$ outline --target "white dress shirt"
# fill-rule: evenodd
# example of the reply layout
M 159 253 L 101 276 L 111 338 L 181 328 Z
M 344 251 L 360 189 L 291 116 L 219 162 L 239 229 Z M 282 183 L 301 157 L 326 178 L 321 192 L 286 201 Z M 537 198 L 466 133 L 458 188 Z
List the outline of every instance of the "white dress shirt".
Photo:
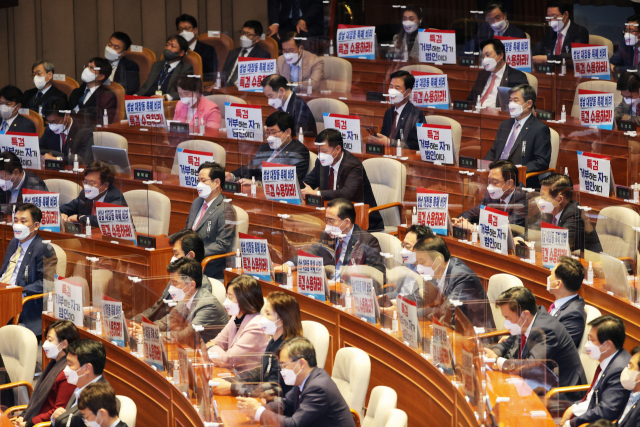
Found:
M 2 122 L 0 122 L 0 128 L 1 130 L 4 125 L 4 123 L 6 123 L 6 127 L 5 132 L 10 130 L 10 128 L 13 122 L 18 115 L 17 113 L 14 117 L 4 120 L 4 118 Z
M 449 259 L 445 267 L 443 276 L 440 279 L 438 283 L 438 287 L 440 291 L 440 292 L 444 293 L 444 289 L 446 280 L 446 272 L 447 272 L 450 261 Z
M 291 97 L 293 92 L 291 90 L 290 93 L 286 100 L 285 102 L 284 100 L 281 110 L 286 112 L 288 105 L 289 101 L 290 103 Z
M 120 59 L 117 60 L 110 63 L 112 67 L 112 72 L 108 80 L 111 82 L 113 82 L 115 77 L 115 75 Z
M 554 306 L 553 311 L 552 309 L 550 313 L 552 316 L 556 314 L 561 307 L 567 303 L 567 302 L 576 297 L 576 295 L 569 295 L 571 296 L 564 297 L 557 300 L 553 302 Z
M 102 379 L 102 375 L 99 375 L 93 380 L 92 381 L 81 388 L 77 388 L 74 390 L 75 402 L 73 406 L 77 406 L 79 396 L 84 388 L 88 385 L 94 383 L 100 379 L 101 377 Z
M 593 385 L 593 386 L 584 400 L 578 403 L 573 405 L 573 415 L 577 417 L 583 415 L 588 410 L 591 399 L 594 392 L 597 388 L 602 376 L 612 359 L 618 352 L 617 350 L 615 353 L 605 359 L 600 363 L 601 373 L 599 377 Z
M 524 334 L 527 339 L 526 341 L 525 339 L 525 346 L 529 337 L 532 327 L 532 326 L 535 321 L 536 316 L 537 318 L 537 313 L 532 320 L 530 324 L 524 333 Z M 496 363 L 498 367 L 501 371 L 504 364 L 507 359 L 503 357 L 498 357 Z
M 395 122 L 396 128 L 398 123 L 398 122 L 404 108 L 408 103 L 408 102 L 405 103 L 395 108 L 395 112 L 397 113 L 396 120 L 396 124 Z
M 345 265 L 344 264 L 344 259 L 350 239 L 351 239 L 354 227 L 353 226 L 342 240 L 342 248 L 339 260 L 335 260 L 337 265 L 339 261 L 341 266 Z M 341 269 L 336 268 L 334 272 L 334 276 L 333 278 L 336 282 L 340 282 Z M 336 249 L 337 251 L 337 244 Z
M 503 76 L 507 66 L 506 62 L 501 69 L 496 72 L 491 74 L 488 79 L 482 92 L 481 97 L 482 98 L 488 89 L 491 83 L 493 77 L 495 74 L 495 81 L 492 89 L 485 101 L 482 105 L 483 107 L 494 108 L 496 107 L 496 101 L 497 97 L 498 89 L 503 78 Z
M 9 285 L 15 285 L 19 269 L 26 253 L 30 245 L 35 238 L 35 236 L 30 239 L 19 243 L 22 248 L 21 253 L 16 263 L 16 265 L 9 281 Z
M 16 203 L 21 188 L 24 183 L 26 177 L 26 173 L 24 172 L 21 180 L 19 184 L 10 190 L 11 192 L 11 196 L 10 203 Z
M 558 33 L 563 35 L 563 45 L 566 38 L 567 33 L 571 22 L 570 19 L 569 19 L 564 27 L 560 32 L 561 33 Z M 552 54 L 556 53 L 555 52 L 555 46 L 556 48 L 558 38 L 556 38 L 556 46 L 555 44 L 553 50 Z

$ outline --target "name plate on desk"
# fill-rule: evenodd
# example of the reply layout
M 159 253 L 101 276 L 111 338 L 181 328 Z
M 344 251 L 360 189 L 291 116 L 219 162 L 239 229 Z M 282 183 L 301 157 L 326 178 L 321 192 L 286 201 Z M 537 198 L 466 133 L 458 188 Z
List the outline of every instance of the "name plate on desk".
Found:
M 237 182 L 231 182 L 225 181 L 223 188 L 223 191 L 235 193 L 240 193 L 241 191 L 241 184 Z
M 329 295 L 329 299 L 332 304 L 342 304 L 342 298 L 345 296 L 341 293 L 333 290 L 330 290 Z
M 66 233 L 77 234 L 84 234 L 85 230 L 84 224 L 76 222 L 65 222 L 65 224 L 64 229 Z
M 627 200 L 632 199 L 632 192 L 630 188 L 629 187 L 621 186 L 616 186 L 616 197 L 622 199 Z
M 464 240 L 468 240 L 469 234 L 469 230 L 466 229 L 466 228 L 454 226 L 453 228 L 452 226 L 453 237 L 456 239 Z
M 322 197 L 321 196 L 313 195 L 306 195 L 306 204 L 309 206 L 319 207 L 323 207 L 324 206 L 324 202 Z
M 470 101 L 462 100 L 454 100 L 453 103 L 453 110 L 457 110 L 462 111 L 470 110 L 472 109 Z
M 619 120 L 618 123 L 618 130 L 626 132 L 631 132 L 636 131 L 637 127 L 637 126 L 634 122 L 626 120 Z
M 170 125 L 170 129 L 169 127 L 170 132 L 176 133 L 189 134 L 189 124 L 187 123 L 171 122 Z
M 286 284 L 285 277 L 286 277 L 284 273 L 282 272 L 274 272 L 274 282 L 275 282 L 282 285 Z
M 478 162 L 476 158 L 463 156 L 459 156 L 459 165 L 461 168 L 476 169 L 477 169 L 477 162 Z
M 63 168 L 63 161 L 61 160 L 56 160 L 48 159 L 46 160 L 45 161 L 45 169 L 52 170 L 62 170 Z
M 555 120 L 555 111 L 543 110 L 536 110 L 537 114 L 537 118 L 540 120 Z
M 515 246 L 515 253 L 516 257 L 527 259 L 531 258 L 530 257 L 530 248 L 525 245 L 524 245 L 519 244 Z
M 366 144 L 366 152 L 367 154 L 378 155 L 383 155 L 384 153 L 384 146 L 379 144 Z
M 538 64 L 536 66 L 536 71 L 539 73 L 553 73 L 555 69 L 555 65 L 547 62 L 548 63 Z
M 134 169 L 133 178 L 136 180 L 141 180 L 145 181 L 152 180 L 152 171 L 143 169 Z
M 459 65 L 462 66 L 468 66 L 466 67 L 474 66 L 476 65 L 476 61 L 475 56 L 463 56 L 459 58 Z
M 151 248 L 156 249 L 156 238 L 151 236 L 149 236 L 137 235 L 137 242 L 138 246 L 145 248 Z

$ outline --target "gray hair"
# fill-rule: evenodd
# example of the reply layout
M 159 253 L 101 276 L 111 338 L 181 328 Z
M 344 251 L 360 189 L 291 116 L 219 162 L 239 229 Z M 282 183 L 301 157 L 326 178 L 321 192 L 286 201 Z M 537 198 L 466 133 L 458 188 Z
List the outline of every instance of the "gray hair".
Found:
M 291 361 L 296 361 L 303 358 L 307 363 L 312 368 L 317 366 L 316 355 L 315 349 L 312 343 L 307 339 L 303 337 L 294 337 L 284 342 L 278 350 L 278 357 L 284 348 L 288 349 Z
M 48 61 L 44 60 L 40 60 L 40 61 L 35 62 L 32 67 L 32 70 L 39 66 L 39 65 L 43 65 L 44 68 L 46 73 L 50 72 L 55 73 L 54 64 Z
M 535 90 L 531 86 L 527 84 L 522 84 L 509 89 L 509 95 L 521 90 L 525 103 L 530 100 L 534 101 L 533 102 L 533 107 L 535 108 L 537 97 Z

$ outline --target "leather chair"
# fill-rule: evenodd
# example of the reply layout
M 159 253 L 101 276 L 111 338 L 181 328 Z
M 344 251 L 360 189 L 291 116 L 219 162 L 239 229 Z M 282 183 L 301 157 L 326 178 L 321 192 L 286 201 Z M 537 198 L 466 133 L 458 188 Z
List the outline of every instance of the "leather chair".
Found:
M 571 116 L 573 117 L 580 118 L 579 93 L 579 89 L 613 93 L 614 95 L 614 99 L 613 103 L 614 107 L 620 104 L 622 97 L 621 93 L 616 88 L 616 82 L 600 80 L 589 80 L 581 83 L 576 87 L 574 97 L 573 105 L 571 111 Z
M 110 84 L 106 84 L 103 86 L 113 92 L 116 96 L 117 102 L 116 112 L 113 123 L 118 123 L 125 118 L 125 91 L 123 86 L 116 82 L 110 82 Z
M 552 149 L 550 163 L 549 168 L 545 170 L 534 172 L 528 172 L 526 175 L 527 179 L 534 176 L 545 175 L 540 178 L 543 178 L 552 173 L 556 171 L 557 162 L 559 150 L 559 136 L 558 132 L 554 129 L 550 127 L 551 143 Z
M 640 215 L 633 210 L 629 208 L 621 206 L 608 206 L 600 211 L 595 228 L 601 244 L 604 253 L 616 258 L 630 258 L 634 260 L 638 259 L 637 242 L 637 238 L 636 231 L 632 228 L 640 226 Z
M 257 45 L 264 50 L 270 53 L 272 59 L 277 59 L 279 55 L 278 54 L 278 45 L 277 41 L 273 38 L 265 35 L 265 38 L 260 40 Z
M 232 38 L 224 34 L 220 33 L 218 37 L 209 37 L 208 33 L 203 33 L 198 36 L 197 39 L 200 42 L 213 46 L 215 50 L 218 61 L 218 71 L 222 71 L 225 62 L 229 51 L 233 50 L 234 46 L 234 43 Z
M 163 107 L 165 115 L 165 120 L 172 120 L 174 116 L 175 112 L 175 108 L 177 104 L 178 100 L 173 100 L 171 101 L 163 101 Z
M 350 62 L 343 58 L 333 57 L 323 57 L 325 79 L 327 88 L 333 92 L 346 93 L 351 93 L 352 79 L 352 66 Z
M 430 73 L 443 74 L 443 71 L 435 66 L 418 64 L 413 64 L 415 65 L 408 65 L 401 68 L 399 69 L 402 70 L 407 71 L 412 72 L 410 71 L 426 72 Z
M 316 161 L 318 157 L 316 153 L 311 151 L 309 151 L 309 167 L 307 171 L 307 174 L 312 173 L 310 172 L 314 169 Z
M 578 349 L 581 362 L 586 375 L 587 383 L 591 383 L 595 374 L 595 372 L 599 364 L 599 361 L 591 359 L 586 352 L 585 346 L 588 339 L 588 335 L 592 327 L 588 325 L 591 321 L 601 316 L 601 312 L 596 308 L 585 303 L 586 321 L 585 329 Z
M 139 80 L 141 85 L 146 82 L 150 73 L 152 65 L 156 62 L 156 55 L 152 50 L 145 47 L 139 46 L 143 50 L 140 52 L 135 52 L 131 50 L 131 47 L 127 52 L 126 57 L 131 60 L 137 63 L 139 67 Z
M 0 350 L 6 370 L 12 382 L 6 385 L 1 386 L 0 389 L 13 389 L 15 400 L 17 404 L 27 404 L 33 391 L 32 381 L 34 377 L 35 371 L 38 348 L 37 339 L 32 331 L 22 326 L 12 325 L 8 325 L 0 328 Z
M 234 257 L 236 255 L 236 251 L 240 246 L 239 237 L 239 233 L 247 233 L 249 225 L 249 217 L 246 211 L 238 206 L 232 205 L 234 209 L 236 216 L 236 224 L 234 241 L 231 252 L 224 254 L 213 255 L 205 258 L 201 263 L 202 268 L 204 270 L 207 264 L 211 261 L 222 258 Z M 222 298 L 221 302 L 225 300 L 223 296 Z M 209 279 L 212 280 L 212 287 L 213 289 L 213 279 Z
M 226 151 L 221 145 L 205 140 L 187 140 L 178 144 L 177 148 L 213 153 L 214 161 L 224 167 L 226 162 Z M 174 160 L 171 172 L 174 176 L 179 174 L 179 169 L 178 154 L 176 149 Z
M 59 204 L 63 205 L 70 202 L 78 196 L 82 190 L 82 187 L 75 182 L 64 179 L 45 179 L 44 181 L 49 191 L 60 194 L 59 199 Z M 64 274 L 63 277 L 67 277 Z
M 382 422 L 387 413 L 391 410 L 397 408 L 397 394 L 395 390 L 389 387 L 383 386 L 377 386 L 372 389 L 368 403 L 365 417 L 362 420 L 361 427 L 384 427 Z
M 499 308 L 495 307 L 495 303 L 499 296 L 505 291 L 513 287 L 523 286 L 522 280 L 510 274 L 495 274 L 489 279 L 487 295 L 491 308 L 495 325 L 496 325 L 496 331 L 502 330 L 504 327 L 504 322 L 505 318 L 503 317 Z
M 93 131 L 93 145 L 96 146 L 116 148 L 128 150 L 128 142 L 126 138 L 119 134 L 111 132 L 103 131 Z
M 349 115 L 349 107 L 343 102 L 339 100 L 330 98 L 317 98 L 309 101 L 307 104 L 312 113 L 315 120 L 318 133 L 325 129 L 323 113 L 339 114 L 344 115 Z
M 385 158 L 372 158 L 363 161 L 363 165 L 370 181 L 374 196 L 378 206 L 373 208 L 369 208 L 369 213 L 379 211 L 384 221 L 386 233 L 397 234 L 397 227 L 401 224 L 402 204 L 404 200 L 406 188 L 406 177 L 407 173 L 406 166 L 397 160 Z
M 316 355 L 317 366 L 324 369 L 326 363 L 330 342 L 330 336 L 326 327 L 320 323 L 313 321 L 302 321 L 303 331 L 303 336 L 309 340 L 313 345 L 315 349 Z
M 65 81 L 57 80 L 52 80 L 52 85 L 66 94 L 68 98 L 73 90 L 80 87 L 77 81 L 65 75 Z
M 212 288 L 212 293 L 216 299 L 222 303 L 225 300 L 226 296 L 226 289 L 224 284 L 220 281 L 216 279 L 212 278 L 208 278 L 211 284 Z
M 537 95 L 538 92 L 538 81 L 537 77 L 530 73 L 526 72 L 523 73 L 526 75 L 528 83 L 534 90 Z
M 393 256 L 392 260 L 394 265 L 402 265 L 402 258 L 400 252 L 402 249 L 402 242 L 395 236 L 387 233 L 377 232 L 373 232 L 372 235 L 377 238 L 382 252 L 391 254 Z
M 129 207 L 133 222 L 137 232 L 145 234 L 156 235 L 168 235 L 171 215 L 171 200 L 165 195 L 156 191 L 140 190 L 132 190 L 124 193 L 125 199 Z
M 38 138 L 42 137 L 43 133 L 44 133 L 45 129 L 44 121 L 41 115 L 37 112 L 32 110 L 28 110 L 28 114 L 22 114 L 21 112 L 21 116 L 25 117 L 33 122 L 36 128 L 36 132 L 38 136 Z
M 116 397 L 120 402 L 120 408 L 118 416 L 128 427 L 135 427 L 137 415 L 137 407 L 135 402 L 130 398 L 126 396 L 120 395 L 116 395 Z
M 225 103 L 240 104 L 246 105 L 247 103 L 246 101 L 238 97 L 230 95 L 222 94 L 216 94 L 214 95 L 208 95 L 204 97 L 207 99 L 215 103 L 218 107 L 220 111 L 221 115 L 221 127 L 226 128 L 225 121 L 226 114 L 226 110 Z
M 454 147 L 454 160 L 456 165 L 460 164 L 459 163 L 460 148 L 461 144 L 462 128 L 459 122 L 451 118 L 443 116 L 434 115 L 430 115 L 425 117 L 426 123 L 435 125 L 439 125 L 450 126 L 451 128 L 452 139 Z
M 608 58 L 610 59 L 612 56 L 614 52 L 614 47 L 613 42 L 609 39 L 602 36 L 594 35 L 590 34 L 589 37 L 589 44 L 598 45 L 603 45 L 608 47 Z
M 403 411 L 399 409 L 393 409 L 388 411 L 383 418 L 382 427 L 408 427 L 408 418 L 407 414 Z
M 54 243 L 50 243 L 51 247 L 54 249 L 57 260 L 55 270 L 55 274 L 62 277 L 66 277 L 67 257 L 66 252 L 58 245 Z
M 331 378 L 332 378 L 349 407 L 356 411 L 361 419 L 363 418 L 365 401 L 371 373 L 371 362 L 368 354 L 361 350 L 353 347 L 345 347 L 338 350 L 336 355 Z

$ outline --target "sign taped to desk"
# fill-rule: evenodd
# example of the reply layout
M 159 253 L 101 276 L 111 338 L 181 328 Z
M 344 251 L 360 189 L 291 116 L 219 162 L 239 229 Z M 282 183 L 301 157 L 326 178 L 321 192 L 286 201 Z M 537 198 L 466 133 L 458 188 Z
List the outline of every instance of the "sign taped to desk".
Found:
M 239 233 L 240 245 L 243 269 L 243 273 L 254 277 L 260 280 L 271 281 L 272 277 L 271 273 L 272 269 L 267 239 L 263 239 L 243 233 Z
M 435 233 L 446 236 L 448 231 L 449 218 L 448 217 L 448 194 L 419 187 L 417 190 L 417 200 L 418 224 L 429 226 Z
M 10 132 L 0 135 L 0 148 L 2 152 L 8 151 L 12 152 L 19 157 L 23 168 L 30 169 L 41 169 L 41 160 L 38 134 L 34 133 L 28 133 Z
M 42 219 L 40 223 L 40 229 L 50 231 L 57 232 L 61 232 L 60 218 L 59 193 L 55 193 L 24 188 L 22 191 L 23 199 L 23 203 L 31 203 L 39 207 L 42 213 Z
M 418 34 L 419 48 L 419 61 L 425 63 L 456 64 L 456 45 L 455 30 L 420 29 Z
M 239 91 L 264 92 L 261 83 L 266 76 L 277 73 L 276 64 L 276 59 L 259 59 L 247 57 L 240 57 L 237 64 L 238 70 L 238 75 L 237 86 Z
M 578 151 L 577 153 L 579 172 L 580 190 L 605 197 L 609 197 L 611 189 L 614 188 L 613 183 L 613 178 L 611 171 L 610 157 L 597 154 Z
M 366 319 L 368 323 L 376 324 L 376 320 L 379 314 L 379 310 L 372 278 L 359 274 L 351 272 L 349 275 L 352 288 L 353 300 L 356 316 Z
M 262 179 L 265 197 L 269 200 L 278 201 L 285 201 L 290 204 L 301 205 L 301 195 L 296 170 L 296 166 L 292 166 L 262 161 Z
M 259 105 L 236 104 L 227 102 L 225 104 L 225 122 L 227 137 L 231 139 L 237 139 L 255 141 L 263 141 L 262 111 Z
M 360 127 L 360 116 L 334 114 L 323 112 L 323 118 L 325 129 L 331 128 L 339 131 L 342 136 L 344 149 L 352 153 L 362 154 L 362 143 Z
M 163 102 L 163 98 L 157 97 L 147 97 L 131 95 L 125 95 L 125 107 L 130 127 L 131 126 L 160 127 L 166 127 L 166 123 Z
M 613 129 L 614 107 L 613 103 L 614 97 L 613 93 L 595 91 L 580 89 L 578 90 L 581 126 L 594 127 L 611 130 Z
M 531 41 L 526 38 L 520 38 L 500 36 L 496 36 L 495 38 L 502 41 L 505 48 L 506 60 L 507 64 L 513 68 L 525 72 L 531 73 L 531 66 L 532 62 L 531 57 Z
M 509 228 L 509 217 L 507 212 L 481 205 L 479 220 L 479 240 L 480 246 L 486 249 L 497 251 L 508 256 L 508 243 L 510 231 Z
M 397 299 L 399 319 L 402 339 L 410 344 L 414 348 L 419 348 L 419 343 L 422 339 L 422 335 L 420 325 L 417 314 L 417 303 L 401 295 L 397 295 Z
M 574 77 L 588 77 L 606 80 L 610 80 L 610 69 L 608 51 L 608 46 L 576 43 L 571 43 L 571 52 L 574 68 Z
M 559 256 L 570 256 L 569 239 L 569 233 L 568 229 L 553 225 L 545 222 L 541 222 L 541 241 L 543 262 L 543 266 L 552 269 L 558 262 Z
M 102 308 L 105 334 L 107 339 L 113 342 L 120 347 L 125 347 L 123 314 L 122 309 L 122 302 L 114 299 L 106 295 L 102 295 Z
M 95 202 L 97 218 L 102 235 L 132 241 L 137 245 L 137 240 L 129 209 L 129 207 L 112 204 L 100 202 Z
M 347 58 L 375 59 L 375 26 L 364 26 L 339 24 L 337 32 L 337 47 L 338 57 Z
M 312 255 L 301 250 L 298 250 L 297 277 L 297 288 L 298 292 L 304 295 L 312 297 L 317 300 L 326 301 L 325 290 L 325 284 L 326 276 L 324 270 L 323 261 L 322 257 Z
M 83 325 L 83 287 L 81 283 L 77 283 L 61 276 L 54 275 L 54 314 L 57 319 L 70 321 L 80 329 Z
M 213 153 L 201 152 L 202 151 L 189 150 L 181 148 L 177 148 L 179 171 L 179 178 L 180 186 L 195 189 L 198 183 L 198 169 L 200 165 L 206 162 L 215 162 L 213 155 Z
M 417 134 L 420 152 L 422 161 L 432 163 L 451 165 L 455 165 L 455 152 L 453 143 L 451 126 L 430 124 L 424 123 L 420 123 L 415 125 L 417 126 Z
M 164 371 L 162 346 L 161 341 L 159 327 L 144 316 L 141 316 L 141 324 L 143 331 L 143 335 L 144 343 L 143 350 L 145 362 L 157 368 L 158 371 Z
M 450 109 L 450 96 L 448 84 L 448 79 L 446 74 L 442 74 L 416 71 L 410 71 L 416 80 L 413 88 L 411 101 L 414 105 L 419 106 L 434 107 L 440 109 Z

